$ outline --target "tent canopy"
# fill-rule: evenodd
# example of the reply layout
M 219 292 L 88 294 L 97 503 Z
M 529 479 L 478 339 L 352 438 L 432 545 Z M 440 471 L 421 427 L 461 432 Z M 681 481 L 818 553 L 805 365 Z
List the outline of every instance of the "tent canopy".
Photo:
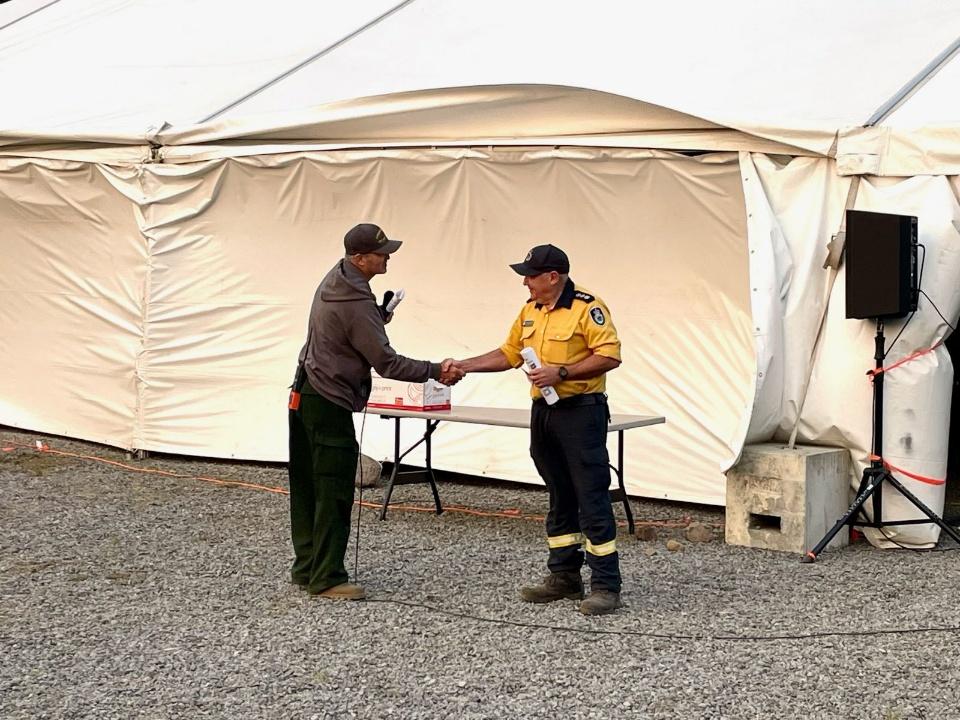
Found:
M 0 142 L 77 141 L 178 144 L 242 138 L 247 142 L 302 139 L 363 144 L 367 138 L 345 136 L 329 118 L 359 119 L 377 139 L 401 143 L 457 140 L 470 143 L 512 137 L 544 144 L 582 135 L 585 144 L 636 145 L 628 136 L 657 129 L 660 139 L 644 146 L 685 149 L 696 143 L 688 132 L 694 128 L 705 149 L 744 149 L 745 138 L 753 138 L 758 151 L 771 152 L 770 140 L 795 154 L 855 155 L 849 169 L 898 174 L 941 172 L 956 159 L 946 146 L 956 139 L 950 130 L 960 118 L 960 97 L 953 90 L 959 69 L 952 58 L 884 121 L 885 133 L 855 134 L 847 147 L 845 130 L 859 127 L 960 36 L 960 6 L 929 0 L 775 3 L 747 0 L 719 4 L 685 0 L 652 7 L 622 0 L 588 6 L 573 2 L 489 0 L 478 14 L 474 6 L 447 0 L 367 0 L 337 4 L 287 0 L 272 4 L 270 13 L 224 12 L 224 4 L 173 0 L 96 0 L 86 3 L 13 1 L 5 13 L 27 15 L 0 28 L 0 62 L 4 68 L 5 107 L 0 123 Z M 583 91 L 601 92 L 598 117 L 584 127 L 570 127 L 569 118 L 577 103 L 593 102 Z M 445 132 L 409 131 L 417 126 L 446 128 Z M 707 134 L 705 128 L 739 131 Z M 900 152 L 895 159 L 869 157 Z M 572 89 L 564 101 L 558 88 Z

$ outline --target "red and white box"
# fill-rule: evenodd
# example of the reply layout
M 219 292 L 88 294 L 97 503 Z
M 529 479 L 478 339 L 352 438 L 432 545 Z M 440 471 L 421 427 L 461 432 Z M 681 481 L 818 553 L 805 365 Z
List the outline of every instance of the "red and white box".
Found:
M 420 383 L 388 379 L 372 374 L 372 388 L 367 404 L 367 408 L 384 408 L 431 411 L 436 410 L 451 410 L 451 388 L 433 380 Z

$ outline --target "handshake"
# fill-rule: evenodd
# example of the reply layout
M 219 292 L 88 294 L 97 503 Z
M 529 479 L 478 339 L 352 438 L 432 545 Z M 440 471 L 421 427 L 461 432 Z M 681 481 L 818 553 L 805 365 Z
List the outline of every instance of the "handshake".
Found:
M 439 379 L 439 382 L 448 386 L 453 386 L 463 378 L 466 374 L 462 361 L 458 361 L 451 358 L 444 359 L 440 366 L 441 371 Z

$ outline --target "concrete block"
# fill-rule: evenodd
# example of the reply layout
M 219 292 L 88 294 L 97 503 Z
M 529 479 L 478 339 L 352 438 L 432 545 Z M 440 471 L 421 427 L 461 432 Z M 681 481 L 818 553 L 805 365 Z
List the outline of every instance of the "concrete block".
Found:
M 745 446 L 738 464 L 727 472 L 725 537 L 726 543 L 750 547 L 802 553 L 812 548 L 847 510 L 851 501 L 849 478 L 850 460 L 849 451 L 843 448 L 799 446 L 792 449 L 779 444 L 767 443 Z M 849 532 L 842 528 L 827 547 L 833 548 L 849 544 Z

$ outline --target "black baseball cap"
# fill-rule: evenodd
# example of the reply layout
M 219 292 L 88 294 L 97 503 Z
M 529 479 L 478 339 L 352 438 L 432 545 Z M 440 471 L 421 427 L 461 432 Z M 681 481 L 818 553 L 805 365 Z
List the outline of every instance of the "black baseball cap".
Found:
M 370 253 L 389 255 L 401 247 L 402 241 L 389 239 L 380 227 L 371 223 L 362 223 L 355 226 L 344 235 L 344 247 L 347 255 Z
M 509 265 L 515 272 L 524 276 L 534 276 L 545 272 L 554 271 L 563 274 L 569 273 L 569 261 L 566 252 L 550 244 L 533 247 L 527 254 L 523 262 Z

